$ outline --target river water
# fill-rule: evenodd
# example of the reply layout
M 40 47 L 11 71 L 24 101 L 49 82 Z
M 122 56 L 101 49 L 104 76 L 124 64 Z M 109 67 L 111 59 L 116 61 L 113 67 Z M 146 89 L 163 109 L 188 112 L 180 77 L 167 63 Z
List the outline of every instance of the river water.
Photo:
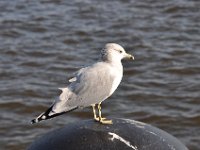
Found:
M 191 150 L 199 150 L 200 136 L 200 16 L 200 0 L 170 0 L 166 1 L 156 0 L 122 0 L 110 1 L 104 0 L 100 1 L 96 0 L 75 0 L 71 1 L 67 0 L 0 0 L 0 121 L 0 149 L 6 149 L 13 150 L 26 149 L 31 142 L 43 134 L 72 122 L 89 119 L 93 118 L 91 108 L 86 108 L 82 110 L 78 110 L 50 120 L 34 125 L 30 125 L 30 120 L 46 110 L 60 92 L 58 88 L 67 85 L 67 78 L 75 71 L 94 62 L 98 59 L 100 51 L 104 44 L 110 42 L 115 42 L 120 44 L 125 48 L 127 52 L 134 54 L 135 58 L 133 62 L 124 61 L 124 76 L 122 82 L 113 96 L 103 103 L 103 114 L 108 117 L 125 118 L 132 119 L 148 123 L 164 130 L 178 138 L 181 141 Z

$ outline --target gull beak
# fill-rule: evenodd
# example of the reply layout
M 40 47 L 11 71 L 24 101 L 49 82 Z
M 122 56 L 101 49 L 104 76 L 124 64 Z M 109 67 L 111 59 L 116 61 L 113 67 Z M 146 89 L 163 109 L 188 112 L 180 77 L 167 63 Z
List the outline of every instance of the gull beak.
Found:
M 125 60 L 126 59 L 134 60 L 134 56 L 130 54 L 126 53 L 124 56 Z

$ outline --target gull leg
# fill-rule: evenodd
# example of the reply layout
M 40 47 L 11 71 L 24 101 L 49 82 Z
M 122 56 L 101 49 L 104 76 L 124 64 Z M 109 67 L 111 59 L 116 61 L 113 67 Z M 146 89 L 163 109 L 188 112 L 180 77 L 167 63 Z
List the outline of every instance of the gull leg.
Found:
M 97 117 L 95 108 L 95 104 L 91 105 L 93 109 L 94 119 L 94 120 L 99 121 L 99 117 Z
M 100 115 L 102 114 L 101 111 L 101 103 L 98 104 L 98 109 L 99 117 L 98 117 L 100 122 L 100 120 L 105 120 L 107 118 L 104 118 Z
M 101 103 L 99 103 L 98 106 L 99 117 L 98 118 L 99 120 L 98 121 L 103 124 L 112 124 L 112 120 L 108 120 L 108 119 L 102 117 L 101 114 Z

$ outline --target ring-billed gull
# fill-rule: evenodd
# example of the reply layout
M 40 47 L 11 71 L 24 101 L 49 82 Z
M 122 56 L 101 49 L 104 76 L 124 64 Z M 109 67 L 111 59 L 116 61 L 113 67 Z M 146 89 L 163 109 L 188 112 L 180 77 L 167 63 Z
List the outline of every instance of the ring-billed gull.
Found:
M 113 94 L 113 93 L 117 88 L 121 81 L 123 74 L 123 67 L 121 61 L 123 59 L 129 59 L 134 60 L 134 57 L 131 55 L 126 53 L 123 47 L 118 44 L 114 43 L 107 43 L 101 52 L 101 60 L 98 62 L 90 66 L 81 69 L 73 75 L 75 76 L 69 80 L 70 84 L 67 87 L 61 88 L 62 92 L 59 97 L 48 110 L 40 115 L 36 118 L 32 120 L 32 123 L 36 123 L 43 120 L 49 119 L 67 112 L 83 107 L 92 106 L 93 109 L 94 119 L 99 122 L 103 124 L 112 124 L 112 120 L 108 120 L 102 117 L 101 112 L 101 102 L 103 101 Z M 98 110 L 98 117 L 96 114 L 96 106 Z

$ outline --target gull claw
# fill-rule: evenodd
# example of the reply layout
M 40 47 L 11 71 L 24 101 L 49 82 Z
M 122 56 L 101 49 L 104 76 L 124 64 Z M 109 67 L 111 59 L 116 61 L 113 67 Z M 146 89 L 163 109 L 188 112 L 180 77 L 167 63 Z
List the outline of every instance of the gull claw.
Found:
M 96 119 L 94 120 L 103 124 L 113 124 L 112 121 L 113 120 L 108 120 L 107 118 L 103 118 L 97 117 L 93 119 Z

